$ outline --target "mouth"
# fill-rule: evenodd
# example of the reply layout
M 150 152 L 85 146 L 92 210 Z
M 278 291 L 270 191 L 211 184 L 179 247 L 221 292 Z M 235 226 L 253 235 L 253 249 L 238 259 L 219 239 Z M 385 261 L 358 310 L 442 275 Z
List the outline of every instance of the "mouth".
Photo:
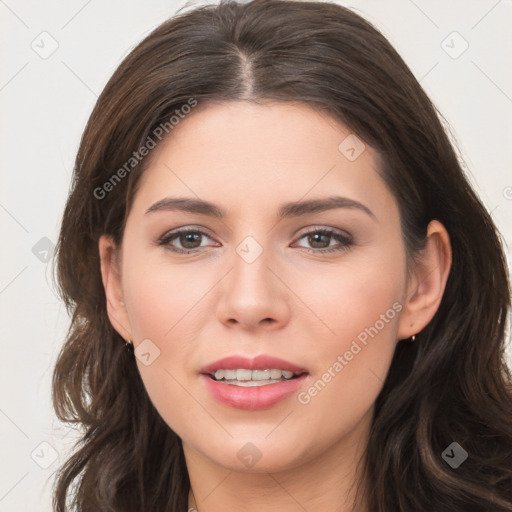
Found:
M 251 369 L 219 369 L 212 373 L 207 375 L 214 381 L 225 384 L 243 387 L 249 387 L 264 386 L 283 382 L 295 379 L 306 373 L 305 371 L 294 372 L 286 370 L 278 369 L 250 370 Z
M 222 383 L 246 387 L 268 385 L 296 378 L 305 373 L 308 373 L 306 369 L 283 359 L 265 354 L 261 354 L 253 358 L 237 355 L 226 357 L 209 364 L 201 369 L 200 373 L 208 376 L 214 380 Z
M 221 359 L 204 367 L 200 371 L 203 382 L 213 398 L 225 405 L 236 409 L 255 410 L 268 409 L 289 397 L 306 384 L 309 379 L 309 372 L 305 369 L 286 360 L 267 355 L 260 355 L 252 359 L 242 356 L 232 356 Z

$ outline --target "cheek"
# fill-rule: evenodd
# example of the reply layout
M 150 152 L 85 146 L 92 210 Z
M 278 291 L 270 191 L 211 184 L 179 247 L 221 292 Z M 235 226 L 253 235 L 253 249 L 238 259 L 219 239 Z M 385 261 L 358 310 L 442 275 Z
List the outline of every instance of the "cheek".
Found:
M 295 282 L 294 291 L 309 308 L 309 312 L 305 309 L 304 319 L 308 319 L 309 326 L 313 327 L 317 323 L 322 332 L 323 345 L 333 350 L 342 350 L 348 348 L 352 339 L 359 337 L 364 342 L 366 329 L 376 325 L 378 331 L 382 331 L 383 338 L 393 337 L 393 329 L 397 322 L 400 305 L 393 307 L 402 297 L 405 277 L 405 264 L 400 254 L 391 251 L 387 253 L 371 254 L 364 258 L 357 257 L 332 267 L 308 272 L 313 278 L 300 280 L 295 277 L 291 282 Z
M 207 274 L 185 270 L 185 266 L 167 264 L 161 257 L 157 261 L 133 249 L 123 261 L 125 278 L 123 282 L 125 301 L 137 355 L 137 344 L 145 343 L 150 352 L 149 362 L 142 357 L 136 359 L 137 366 L 150 400 L 168 425 L 178 433 L 186 432 L 195 420 L 204 422 L 201 409 L 195 409 L 189 390 L 198 369 L 194 366 L 203 336 L 204 324 L 212 317 L 204 311 L 208 306 L 208 292 L 218 278 L 213 274 L 209 283 Z
M 400 255 L 390 253 L 388 257 L 370 258 L 342 267 L 317 279 L 314 286 L 307 291 L 305 285 L 298 293 L 307 294 L 305 301 L 321 320 L 315 319 L 315 323 L 322 327 L 322 336 L 317 336 L 314 347 L 307 349 L 309 358 L 314 364 L 314 373 L 311 377 L 309 386 L 298 398 L 298 402 L 315 414 L 311 414 L 312 422 L 319 422 L 323 412 L 328 411 L 333 420 L 332 426 L 355 422 L 363 416 L 373 404 L 382 387 L 392 359 L 396 344 L 399 316 L 403 306 L 400 302 L 404 281 L 404 262 Z
M 124 292 L 126 299 L 126 306 L 131 326 L 135 339 L 153 338 L 164 345 L 173 338 L 183 325 L 190 327 L 191 319 L 197 320 L 197 310 L 201 308 L 201 303 L 214 281 L 213 275 L 211 284 L 207 281 L 208 276 L 204 273 L 194 272 L 191 267 L 167 263 L 163 258 L 150 258 L 142 254 L 138 258 L 135 252 L 126 261 L 126 278 L 124 282 Z M 194 321 L 191 325 L 198 325 Z

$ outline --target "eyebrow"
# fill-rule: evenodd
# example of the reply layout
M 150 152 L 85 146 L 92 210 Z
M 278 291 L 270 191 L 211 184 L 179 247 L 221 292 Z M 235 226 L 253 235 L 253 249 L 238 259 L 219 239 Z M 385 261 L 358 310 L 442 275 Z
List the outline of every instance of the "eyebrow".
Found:
M 296 217 L 307 214 L 316 213 L 339 208 L 347 208 L 360 210 L 376 220 L 375 214 L 365 205 L 355 200 L 349 198 L 338 196 L 331 196 L 326 198 L 284 203 L 278 210 L 278 218 L 282 219 Z M 156 202 L 146 210 L 146 214 L 161 211 L 181 211 L 215 217 L 221 219 L 227 217 L 226 212 L 218 206 L 208 201 L 192 198 L 176 198 L 168 197 Z

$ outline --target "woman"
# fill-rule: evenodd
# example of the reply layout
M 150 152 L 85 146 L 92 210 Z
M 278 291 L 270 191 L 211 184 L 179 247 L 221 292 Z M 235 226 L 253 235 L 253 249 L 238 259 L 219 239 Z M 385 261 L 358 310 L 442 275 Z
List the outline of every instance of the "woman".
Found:
M 57 273 L 62 296 L 73 320 L 53 376 L 54 405 L 59 419 L 84 425 L 83 442 L 61 469 L 54 494 L 55 510 L 65 512 L 67 497 L 78 511 L 292 510 L 373 511 L 512 511 L 512 379 L 504 357 L 504 332 L 509 306 L 508 278 L 501 243 L 493 222 L 466 179 L 432 104 L 400 57 L 380 33 L 352 11 L 332 3 L 255 0 L 244 5 L 231 2 L 197 8 L 164 22 L 129 54 L 106 85 L 86 127 L 77 156 L 73 186 L 65 210 L 58 247 Z

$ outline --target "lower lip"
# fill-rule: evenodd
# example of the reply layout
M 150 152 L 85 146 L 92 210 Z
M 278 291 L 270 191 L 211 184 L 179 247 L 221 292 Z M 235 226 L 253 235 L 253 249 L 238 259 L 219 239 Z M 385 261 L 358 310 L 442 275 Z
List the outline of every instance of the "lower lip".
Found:
M 201 377 L 204 381 L 206 386 L 214 398 L 225 405 L 238 409 L 251 410 L 257 410 L 268 409 L 296 392 L 304 383 L 309 374 L 303 374 L 297 378 L 277 383 L 251 387 L 244 387 L 228 384 L 213 380 L 209 376 L 202 374 Z

